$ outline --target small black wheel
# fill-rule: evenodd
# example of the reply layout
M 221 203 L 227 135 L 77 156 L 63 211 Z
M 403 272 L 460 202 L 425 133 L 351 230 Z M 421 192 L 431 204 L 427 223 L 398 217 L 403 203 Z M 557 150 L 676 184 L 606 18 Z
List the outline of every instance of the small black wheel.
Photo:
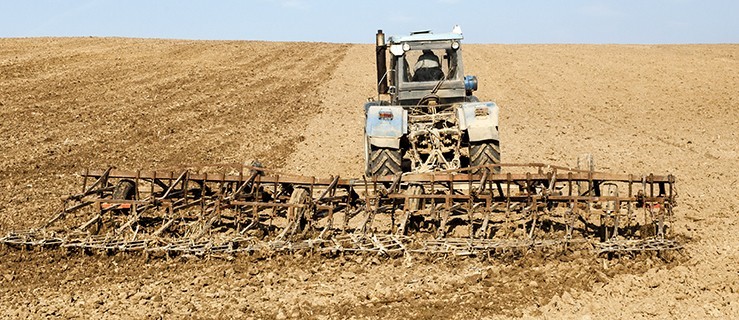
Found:
M 135 192 L 135 182 L 131 180 L 124 179 L 119 181 L 116 185 L 113 191 L 112 198 L 118 200 L 132 200 Z
M 132 180 L 126 179 L 122 179 L 114 187 L 112 195 L 112 199 L 117 200 L 130 200 L 134 199 L 136 190 L 136 183 Z M 125 204 L 113 204 L 114 207 L 113 212 L 120 214 L 127 214 L 131 211 L 130 207 L 120 208 Z
M 404 204 L 404 216 L 402 217 L 398 232 L 402 235 L 406 234 L 406 230 L 421 230 L 420 226 L 424 220 L 423 216 L 417 214 L 419 210 L 422 210 L 424 206 L 424 201 L 420 198 L 408 198 Z M 424 189 L 422 185 L 414 184 L 409 186 L 403 193 L 410 196 L 415 196 L 424 194 Z
M 309 221 L 309 217 L 312 213 L 309 208 L 303 207 L 290 207 L 288 210 L 288 219 L 294 219 L 296 228 L 295 232 L 301 232 L 305 231 Z M 311 200 L 310 192 L 307 189 L 298 187 L 294 189 L 289 200 L 289 204 L 297 204 L 302 205 L 309 204 Z

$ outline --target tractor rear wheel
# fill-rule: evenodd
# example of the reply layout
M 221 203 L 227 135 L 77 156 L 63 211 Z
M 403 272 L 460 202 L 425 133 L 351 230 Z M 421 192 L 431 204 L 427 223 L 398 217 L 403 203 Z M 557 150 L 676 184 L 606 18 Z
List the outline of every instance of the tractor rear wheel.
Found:
M 501 164 L 500 146 L 500 142 L 495 140 L 488 140 L 490 141 L 470 142 L 470 166 L 473 167 L 494 164 Z M 485 168 L 472 169 L 472 174 L 477 174 L 482 173 Z M 499 173 L 502 169 L 499 167 L 494 167 L 491 171 L 494 173 Z
M 378 148 L 370 146 L 367 173 L 370 176 L 375 176 L 394 175 L 402 172 L 401 166 L 402 162 L 402 157 L 400 149 L 384 148 Z

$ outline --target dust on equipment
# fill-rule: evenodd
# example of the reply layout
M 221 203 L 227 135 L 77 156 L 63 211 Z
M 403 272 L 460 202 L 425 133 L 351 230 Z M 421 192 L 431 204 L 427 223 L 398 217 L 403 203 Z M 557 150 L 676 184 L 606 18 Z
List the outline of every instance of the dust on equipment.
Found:
M 83 172 L 81 193 L 66 197 L 62 208 L 36 229 L 8 233 L 0 242 L 13 247 L 67 248 L 111 252 L 141 251 L 151 254 L 187 255 L 234 254 L 241 252 L 289 252 L 307 250 L 334 254 L 344 252 L 374 252 L 383 254 L 430 253 L 465 255 L 491 254 L 515 248 L 560 247 L 583 248 L 601 253 L 679 249 L 670 229 L 674 219 L 673 209 L 676 204 L 675 176 L 669 175 L 640 175 L 618 174 L 532 163 L 528 164 L 501 164 L 430 173 L 411 173 L 350 179 L 332 176 L 322 178 L 283 174 L 256 166 L 205 169 L 209 171 L 220 169 L 220 173 L 134 171 L 106 170 Z M 494 173 L 502 166 L 505 173 Z

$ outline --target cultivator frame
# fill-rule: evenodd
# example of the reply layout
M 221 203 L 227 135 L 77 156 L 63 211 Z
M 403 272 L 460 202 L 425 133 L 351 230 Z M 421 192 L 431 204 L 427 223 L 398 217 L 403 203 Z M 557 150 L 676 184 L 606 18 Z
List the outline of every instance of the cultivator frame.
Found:
M 190 170 L 159 172 L 154 171 L 88 170 L 82 173 L 82 192 L 66 198 L 62 209 L 39 228 L 7 234 L 0 242 L 13 247 L 67 248 L 98 251 L 204 255 L 249 252 L 289 252 L 307 250 L 329 253 L 352 252 L 372 252 L 384 254 L 431 253 L 466 255 L 495 253 L 500 251 L 544 247 L 585 247 L 600 253 L 679 249 L 681 245 L 673 240 L 668 228 L 674 220 L 673 209 L 676 205 L 675 177 L 671 175 L 632 175 L 607 173 L 534 163 L 490 165 L 435 173 L 417 173 L 357 179 L 344 179 L 337 176 L 322 178 L 283 174 L 259 167 L 244 166 L 219 173 L 198 173 Z M 498 166 L 505 168 L 506 173 L 495 173 Z M 482 174 L 471 174 L 482 168 Z

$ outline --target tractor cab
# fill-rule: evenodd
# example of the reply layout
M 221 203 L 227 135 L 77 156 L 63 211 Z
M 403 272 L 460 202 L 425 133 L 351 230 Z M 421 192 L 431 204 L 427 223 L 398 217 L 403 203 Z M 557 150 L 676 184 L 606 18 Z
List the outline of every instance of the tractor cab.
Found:
M 429 31 L 414 32 L 407 36 L 390 36 L 384 46 L 388 48 L 390 60 L 389 69 L 383 72 L 383 79 L 379 79 L 381 92 L 391 94 L 391 104 L 412 105 L 424 104 L 431 101 L 442 104 L 464 101 L 476 88 L 476 80 L 473 76 L 465 78 L 460 42 L 464 38 L 457 27 L 454 32 L 448 33 L 434 34 Z M 378 38 L 385 37 L 380 31 Z

